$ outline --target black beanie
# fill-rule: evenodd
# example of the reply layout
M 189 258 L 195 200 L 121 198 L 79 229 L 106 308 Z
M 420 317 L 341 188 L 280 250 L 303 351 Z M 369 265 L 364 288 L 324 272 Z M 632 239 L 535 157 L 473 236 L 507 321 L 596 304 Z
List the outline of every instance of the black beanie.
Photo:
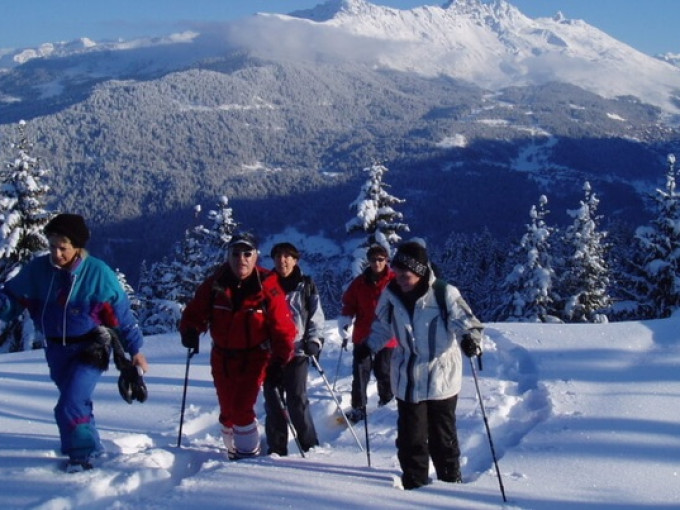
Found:
M 405 242 L 399 246 L 392 262 L 392 266 L 395 267 L 408 270 L 421 277 L 427 276 L 429 262 L 426 248 L 421 244 L 417 242 Z
M 86 225 L 82 216 L 75 214 L 59 214 L 49 221 L 43 230 L 47 236 L 55 234 L 63 236 L 69 239 L 74 247 L 79 248 L 84 248 L 90 237 L 90 232 Z

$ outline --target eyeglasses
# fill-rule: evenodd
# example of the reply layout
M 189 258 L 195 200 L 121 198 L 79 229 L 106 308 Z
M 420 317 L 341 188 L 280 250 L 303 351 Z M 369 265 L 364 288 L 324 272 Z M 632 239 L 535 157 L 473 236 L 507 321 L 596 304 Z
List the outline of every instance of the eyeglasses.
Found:
M 384 257 L 374 257 L 370 259 L 371 264 L 372 263 L 381 262 L 385 262 L 386 260 L 386 258 Z
M 241 256 L 242 256 L 247 259 L 251 257 L 253 255 L 253 251 L 232 251 L 231 256 L 232 258 L 237 259 L 241 258 Z

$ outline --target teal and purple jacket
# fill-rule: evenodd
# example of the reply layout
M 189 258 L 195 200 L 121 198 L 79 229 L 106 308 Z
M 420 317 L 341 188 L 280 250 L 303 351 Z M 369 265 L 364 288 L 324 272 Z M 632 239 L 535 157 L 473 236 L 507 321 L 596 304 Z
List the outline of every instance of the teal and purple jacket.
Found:
M 24 309 L 28 310 L 37 329 L 41 331 L 46 339 L 66 344 L 88 333 L 100 325 L 116 329 L 127 352 L 134 356 L 142 347 L 143 337 L 131 309 L 129 300 L 113 270 L 103 261 L 90 255 L 83 251 L 83 255 L 68 269 L 62 269 L 52 263 L 49 254 L 37 257 L 31 261 L 13 278 L 5 283 L 0 293 L 0 319 L 8 321 L 17 316 Z

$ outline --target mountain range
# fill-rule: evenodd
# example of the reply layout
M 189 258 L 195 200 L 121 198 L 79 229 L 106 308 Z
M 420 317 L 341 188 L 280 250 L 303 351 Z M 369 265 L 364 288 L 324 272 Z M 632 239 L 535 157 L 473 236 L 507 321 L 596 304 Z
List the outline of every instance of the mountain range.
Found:
M 209 209 L 220 194 L 229 197 L 237 221 L 267 237 L 291 228 L 344 242 L 348 208 L 365 177 L 361 169 L 379 161 L 391 170 L 385 177 L 394 195 L 407 199 L 402 210 L 412 232 L 442 242 L 451 231 L 469 232 L 487 228 L 500 236 L 520 233 L 539 194 L 548 195 L 556 223 L 566 221 L 566 210 L 577 206 L 586 179 L 601 198 L 601 211 L 607 220 L 635 225 L 646 220 L 646 195 L 663 182 L 667 153 L 680 151 L 680 70 L 672 60 L 649 57 L 580 20 L 570 20 L 558 13 L 553 18 L 529 19 L 508 1 L 461 0 L 401 11 L 360 0 L 330 0 L 311 9 L 283 15 L 259 14 L 235 23 L 214 23 L 187 33 L 136 41 L 97 42 L 85 39 L 0 54 L 0 152 L 7 157 L 16 122 L 26 120 L 38 154 L 52 171 L 49 183 L 53 191 L 50 207 L 86 214 L 95 229 L 94 246 L 127 272 L 134 275 L 142 259 L 158 259 L 193 221 L 193 206 L 199 202 Z

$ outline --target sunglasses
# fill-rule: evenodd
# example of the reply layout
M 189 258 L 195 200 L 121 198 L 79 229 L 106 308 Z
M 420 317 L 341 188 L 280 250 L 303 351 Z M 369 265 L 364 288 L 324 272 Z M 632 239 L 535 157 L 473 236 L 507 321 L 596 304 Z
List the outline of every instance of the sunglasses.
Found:
M 231 256 L 232 258 L 237 259 L 241 258 L 241 256 L 242 256 L 247 259 L 251 257 L 253 255 L 253 251 L 232 251 Z
M 386 258 L 384 257 L 374 257 L 370 259 L 370 262 L 373 263 L 378 262 L 382 262 L 386 261 Z

